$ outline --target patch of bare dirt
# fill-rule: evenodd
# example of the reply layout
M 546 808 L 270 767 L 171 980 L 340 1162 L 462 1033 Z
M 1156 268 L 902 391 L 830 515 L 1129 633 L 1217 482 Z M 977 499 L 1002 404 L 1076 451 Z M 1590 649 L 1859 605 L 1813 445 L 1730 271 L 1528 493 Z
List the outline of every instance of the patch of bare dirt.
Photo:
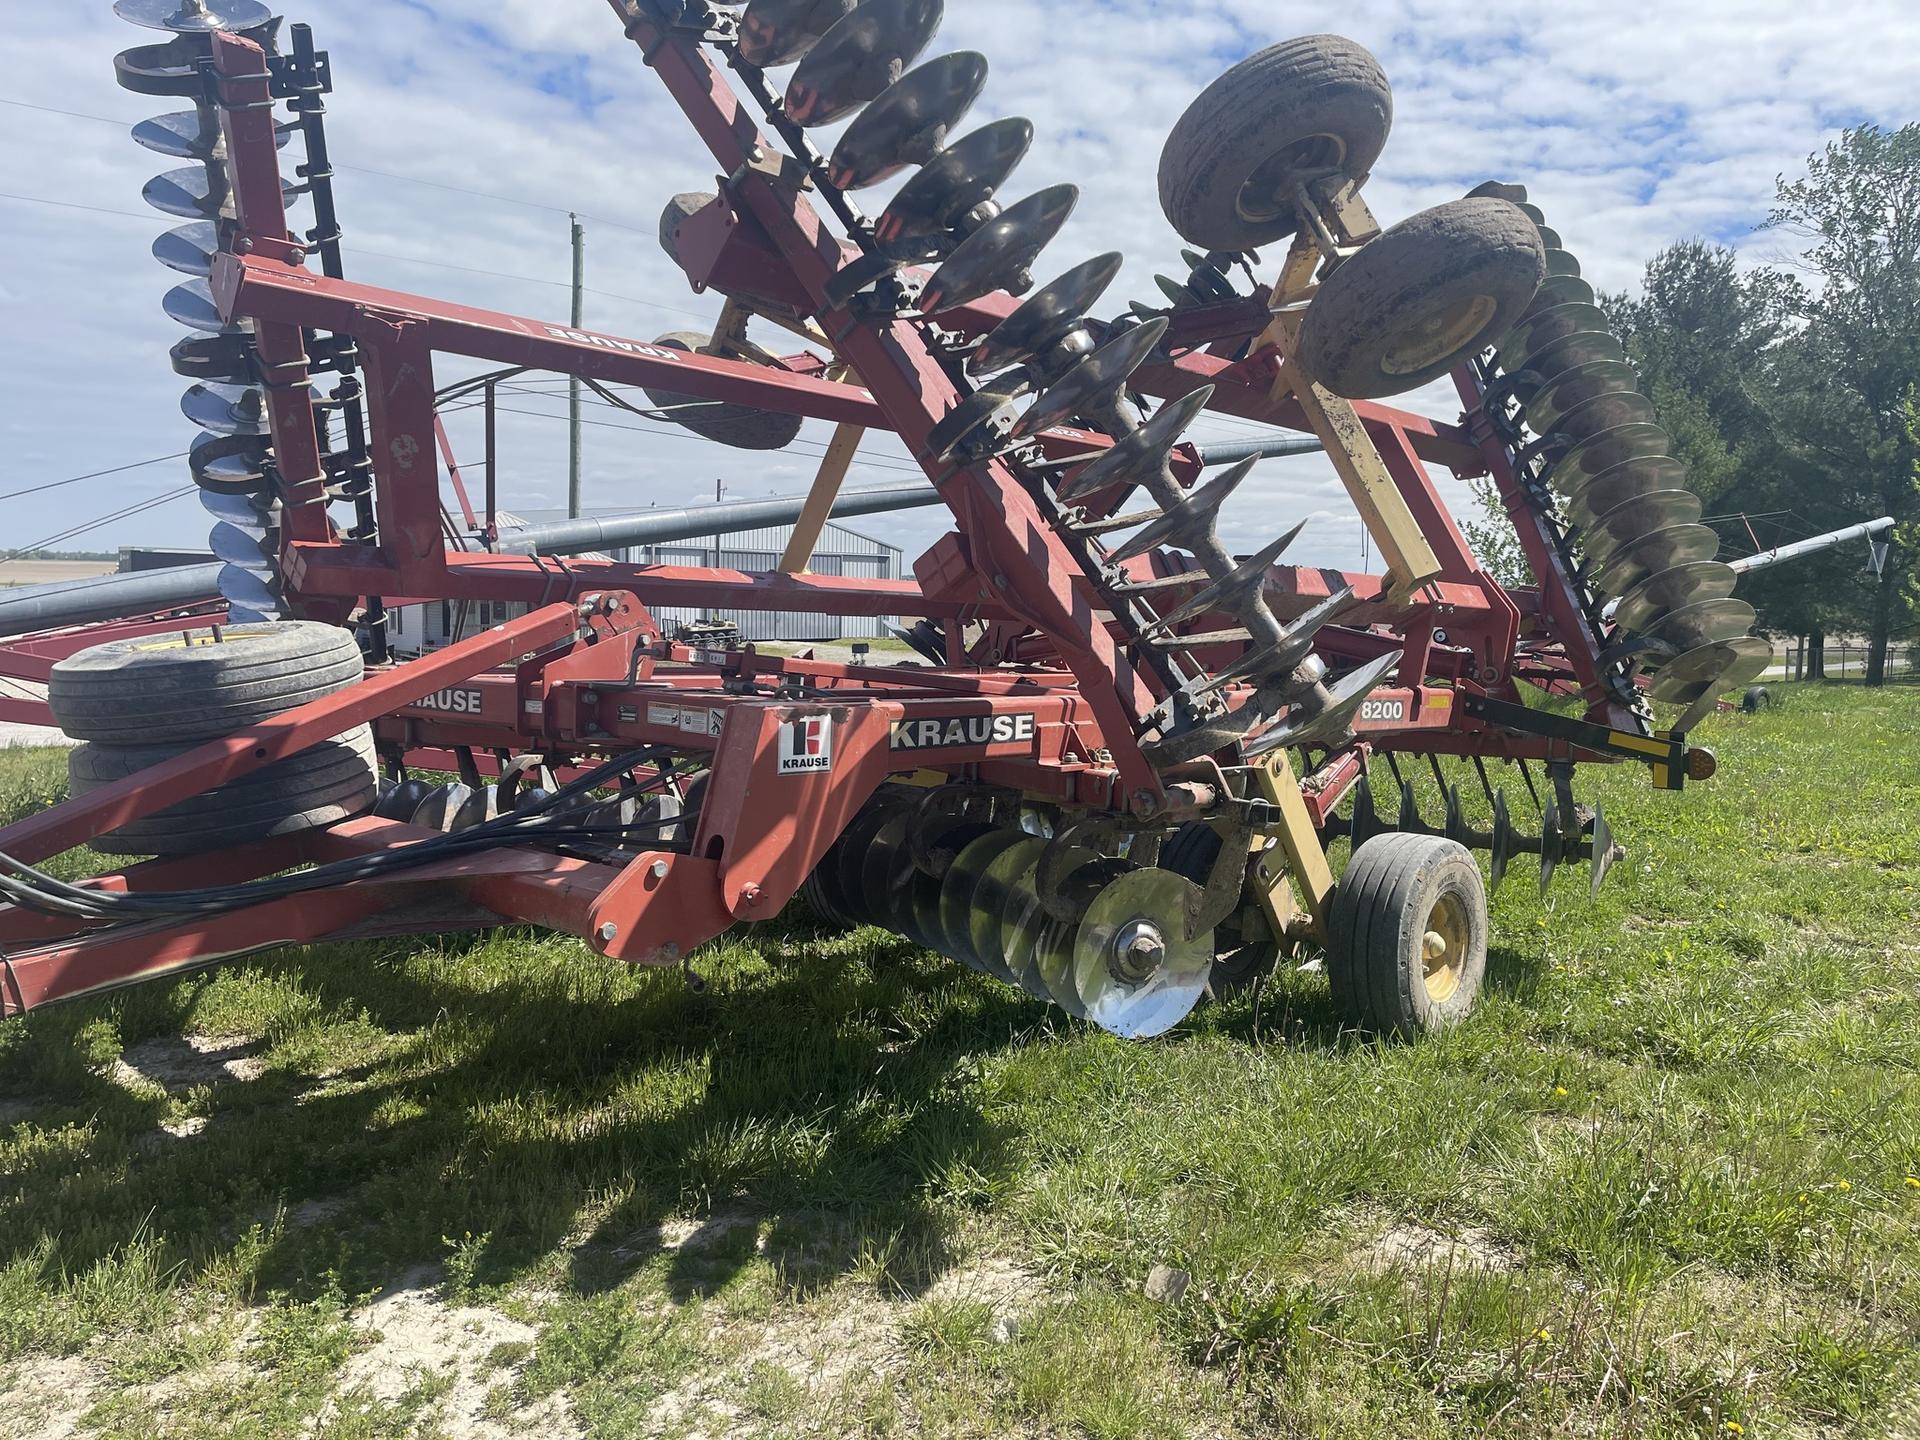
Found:
M 538 1335 L 536 1328 L 488 1308 L 448 1303 L 438 1289 L 439 1272 L 427 1267 L 412 1272 L 356 1313 L 352 1322 L 370 1342 L 351 1357 L 334 1378 L 336 1395 L 366 1394 L 383 1401 L 395 1401 L 428 1379 L 448 1380 L 448 1391 L 436 1402 L 441 1432 L 457 1440 L 489 1440 L 527 1432 L 559 1440 L 582 1433 L 564 1396 L 555 1396 L 529 1407 L 516 1407 L 503 1419 L 488 1413 L 488 1394 L 497 1385 L 511 1385 Z M 504 1365 L 496 1358 L 502 1346 L 514 1347 L 520 1357 Z
M 262 1044 L 244 1037 L 224 1036 L 163 1036 L 145 1041 L 128 1048 L 112 1067 L 109 1078 L 127 1088 L 157 1087 L 171 1094 L 185 1093 L 197 1087 L 256 1080 L 267 1068 L 259 1054 Z
M 78 1421 L 95 1402 L 102 1379 L 95 1366 L 81 1356 L 54 1359 L 28 1358 L 0 1378 L 0 1440 L 66 1440 L 78 1434 Z
M 1348 1260 L 1353 1267 L 1371 1270 L 1476 1269 L 1501 1273 L 1516 1268 L 1521 1256 L 1481 1227 L 1466 1227 L 1452 1234 L 1412 1221 L 1399 1221 L 1388 1226 L 1354 1249 Z

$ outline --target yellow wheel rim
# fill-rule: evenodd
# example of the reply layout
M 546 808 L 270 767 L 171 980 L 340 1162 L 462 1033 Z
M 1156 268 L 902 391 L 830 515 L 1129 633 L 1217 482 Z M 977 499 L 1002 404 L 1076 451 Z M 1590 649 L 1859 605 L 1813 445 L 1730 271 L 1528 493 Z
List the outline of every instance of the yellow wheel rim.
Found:
M 1424 983 L 1430 1002 L 1444 1005 L 1460 987 L 1470 936 L 1470 926 L 1466 907 L 1459 897 L 1445 894 L 1437 903 L 1428 917 L 1422 940 L 1422 962 Z

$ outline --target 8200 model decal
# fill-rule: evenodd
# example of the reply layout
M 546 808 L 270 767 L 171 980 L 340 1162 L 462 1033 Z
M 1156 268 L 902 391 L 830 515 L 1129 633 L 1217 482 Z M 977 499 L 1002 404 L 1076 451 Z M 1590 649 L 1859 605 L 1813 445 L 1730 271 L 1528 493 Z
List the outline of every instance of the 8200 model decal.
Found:
M 1403 721 L 1406 717 L 1406 702 L 1398 699 L 1364 700 L 1359 711 L 1359 718 L 1362 722 L 1377 721 Z
M 1035 716 L 1031 713 L 924 718 L 899 721 L 892 726 L 890 744 L 893 751 L 1031 741 L 1036 733 Z

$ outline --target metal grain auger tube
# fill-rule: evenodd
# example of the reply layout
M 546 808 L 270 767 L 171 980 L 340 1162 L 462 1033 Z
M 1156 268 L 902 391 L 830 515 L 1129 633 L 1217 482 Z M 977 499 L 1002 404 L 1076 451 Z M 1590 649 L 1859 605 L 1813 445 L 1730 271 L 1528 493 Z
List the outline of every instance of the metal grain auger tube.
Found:
M 973 118 L 988 58 L 935 52 L 941 0 L 608 0 L 614 22 L 688 118 L 720 185 L 666 204 L 660 243 L 719 315 L 710 328 L 639 341 L 357 285 L 341 276 L 321 105 L 333 71 L 302 26 L 285 58 L 252 0 L 121 0 L 120 12 L 175 38 L 121 58 L 121 72 L 196 107 L 159 125 L 198 166 L 155 192 L 195 222 L 162 248 L 195 277 L 171 304 L 203 334 L 175 358 L 195 377 L 196 477 L 209 494 L 230 613 L 353 628 L 370 660 L 362 679 L 244 716 L 210 740 L 0 832 L 0 933 L 18 1010 L 274 943 L 534 920 L 627 963 L 684 966 L 697 946 L 802 894 L 829 923 L 877 924 L 1120 1035 L 1156 1036 L 1309 945 L 1323 950 L 1335 1004 L 1355 1024 L 1408 1036 L 1459 1022 L 1475 1005 L 1487 956 L 1487 896 L 1471 849 L 1489 849 L 1496 884 L 1521 852 L 1540 856 L 1542 885 L 1580 861 L 1594 892 L 1622 853 L 1605 816 L 1575 799 L 1578 764 L 1635 762 L 1669 792 L 1715 769 L 1685 729 L 1750 667 L 1755 647 L 1657 425 L 1571 260 L 1517 187 L 1492 186 L 1383 227 L 1362 195 L 1393 125 L 1388 80 L 1364 48 L 1311 34 L 1260 49 L 1207 85 L 1169 134 L 1158 172 L 1163 211 L 1188 248 L 1147 300 L 1109 301 L 1125 265 L 1118 252 L 1044 264 L 1080 197 L 1074 183 L 1008 191 L 1035 133 L 1024 117 Z M 734 460 L 790 446 L 807 417 L 835 426 L 785 556 L 763 571 L 546 557 L 446 543 L 443 477 L 484 535 L 495 530 L 491 378 L 455 387 L 488 405 L 485 523 L 475 516 L 436 410 L 438 355 L 581 377 L 605 400 L 733 449 Z M 188 867 L 63 888 L 38 862 L 107 828 L 120 833 L 370 724 L 385 775 L 371 811 L 274 827 L 255 855 L 214 847 Z M 810 572 L 809 551 L 867 431 L 896 436 L 954 522 L 901 581 Z M 1381 574 L 1286 563 L 1305 519 L 1279 513 L 1249 554 L 1228 547 L 1221 520 L 1256 465 L 1324 451 L 1381 556 Z M 678 640 L 654 619 L 658 606 L 896 620 L 915 653 L 903 663 L 762 654 L 709 628 Z M 1427 466 L 1493 479 L 1513 516 L 1536 583 L 1510 593 L 1485 573 L 1440 501 Z M 490 607 L 480 632 L 410 661 L 389 654 L 382 595 Z M 1465 414 L 1433 420 L 1382 402 L 1451 374 Z M 1541 823 L 1516 824 L 1486 760 L 1518 764 Z M 1257 427 L 1244 444 L 1196 446 L 1188 430 L 1210 412 Z M 1424 758 L 1447 805 L 1427 823 L 1401 762 Z M 1478 824 L 1443 758 L 1470 760 L 1492 823 Z M 1376 813 L 1368 767 L 1382 760 L 1402 788 L 1391 824 Z M 308 158 L 288 187 L 275 155 L 293 126 Z M 1526 704 L 1523 683 L 1577 698 L 1573 713 Z M 868 216 L 860 192 L 905 173 L 891 200 Z M 286 202 L 311 195 L 315 228 L 289 231 Z M 80 657 L 86 636 L 34 641 Z M 829 155 L 813 137 L 849 120 Z

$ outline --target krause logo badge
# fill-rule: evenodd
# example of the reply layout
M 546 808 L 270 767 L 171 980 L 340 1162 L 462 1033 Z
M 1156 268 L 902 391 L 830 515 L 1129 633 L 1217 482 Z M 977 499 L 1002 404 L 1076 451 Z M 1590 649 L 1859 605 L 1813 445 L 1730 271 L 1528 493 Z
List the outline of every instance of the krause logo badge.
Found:
M 938 717 L 902 720 L 891 727 L 890 746 L 893 751 L 982 745 L 1033 740 L 1036 730 L 1035 715 L 1028 713 Z
M 777 773 L 784 775 L 824 772 L 832 768 L 832 715 L 822 714 L 799 717 L 782 723 L 779 732 Z

